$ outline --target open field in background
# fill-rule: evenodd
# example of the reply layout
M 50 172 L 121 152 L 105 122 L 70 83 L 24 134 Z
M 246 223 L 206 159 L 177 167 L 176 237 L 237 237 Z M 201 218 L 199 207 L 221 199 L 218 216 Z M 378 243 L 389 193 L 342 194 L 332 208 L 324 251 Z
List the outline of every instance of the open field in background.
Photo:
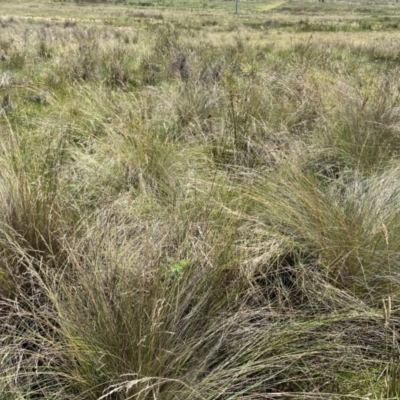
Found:
M 400 399 L 400 63 L 400 6 L 359 3 L 242 2 L 237 17 L 232 2 L 131 1 L 127 4 L 77 4 L 69 1 L 0 1 L 0 399 L 255 400 L 281 398 L 310 399 Z

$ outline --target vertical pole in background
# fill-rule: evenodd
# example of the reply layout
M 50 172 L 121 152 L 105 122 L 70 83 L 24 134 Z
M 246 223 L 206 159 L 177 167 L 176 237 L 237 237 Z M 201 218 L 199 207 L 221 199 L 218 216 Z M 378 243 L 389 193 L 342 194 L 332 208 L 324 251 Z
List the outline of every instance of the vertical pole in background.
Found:
M 238 10 L 239 0 L 235 0 L 235 14 L 238 14 Z

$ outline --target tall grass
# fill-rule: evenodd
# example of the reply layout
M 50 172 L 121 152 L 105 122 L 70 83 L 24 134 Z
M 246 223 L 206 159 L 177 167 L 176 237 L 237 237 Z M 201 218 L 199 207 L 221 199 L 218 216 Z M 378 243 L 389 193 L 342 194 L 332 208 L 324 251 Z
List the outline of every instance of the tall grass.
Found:
M 0 115 L 0 320 L 0 397 L 6 399 L 194 399 L 220 400 L 282 398 L 398 398 L 398 312 L 399 242 L 398 89 L 397 66 L 386 59 L 371 63 L 376 44 L 356 45 L 331 41 L 325 47 L 309 38 L 273 45 L 268 35 L 245 28 L 240 19 L 233 24 L 202 24 L 200 15 L 191 30 L 179 18 L 136 33 L 127 28 L 86 26 L 90 22 L 65 23 L 15 21 L 2 26 L 0 74 L 7 83 L 2 89 L 13 105 Z M 281 35 L 291 26 L 283 24 Z M 205 35 L 198 39 L 195 28 Z M 39 100 L 47 92 L 49 101 Z M 238 34 L 230 31 L 240 25 Z

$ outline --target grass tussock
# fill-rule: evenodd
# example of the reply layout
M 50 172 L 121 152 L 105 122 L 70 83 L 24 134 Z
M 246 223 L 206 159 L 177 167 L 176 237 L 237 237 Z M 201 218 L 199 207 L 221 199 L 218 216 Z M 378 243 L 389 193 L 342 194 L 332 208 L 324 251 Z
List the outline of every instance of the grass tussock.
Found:
M 86 19 L 0 19 L 0 255 L 0 398 L 9 399 L 255 400 L 281 398 L 399 398 L 399 389 L 399 205 L 399 87 L 396 39 L 379 49 L 376 43 L 356 35 L 390 33 L 396 20 L 372 17 L 368 26 L 363 11 L 339 21 L 317 14 L 323 5 L 343 16 L 352 5 L 290 3 L 262 11 L 270 21 L 263 23 L 254 12 L 224 22 L 202 10 L 193 11 L 192 24 L 165 11 L 121 13 L 128 5 L 104 5 L 103 25 Z M 310 20 L 294 19 L 298 12 L 311 14 Z M 62 3 L 61 10 L 76 9 L 74 4 Z M 81 4 L 79 10 L 89 10 L 89 5 Z

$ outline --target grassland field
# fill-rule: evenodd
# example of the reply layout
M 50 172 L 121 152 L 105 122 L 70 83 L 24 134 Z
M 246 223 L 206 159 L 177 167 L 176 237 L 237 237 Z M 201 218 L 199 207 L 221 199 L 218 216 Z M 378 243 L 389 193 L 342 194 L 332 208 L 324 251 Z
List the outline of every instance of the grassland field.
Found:
M 38 0 L 0 0 L 0 400 L 129 400 L 400 399 L 400 6 L 397 2 L 263 1 L 240 1 L 238 15 L 233 0 L 137 0 L 98 2 Z

